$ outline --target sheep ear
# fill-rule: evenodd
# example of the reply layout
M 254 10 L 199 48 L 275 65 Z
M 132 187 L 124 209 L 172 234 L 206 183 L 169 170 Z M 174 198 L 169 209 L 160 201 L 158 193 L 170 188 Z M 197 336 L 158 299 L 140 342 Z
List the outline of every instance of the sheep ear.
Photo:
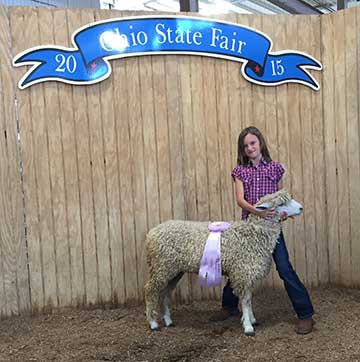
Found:
M 268 202 L 266 202 L 259 205 L 256 205 L 256 209 L 261 211 L 262 210 L 270 209 L 272 208 L 272 204 Z

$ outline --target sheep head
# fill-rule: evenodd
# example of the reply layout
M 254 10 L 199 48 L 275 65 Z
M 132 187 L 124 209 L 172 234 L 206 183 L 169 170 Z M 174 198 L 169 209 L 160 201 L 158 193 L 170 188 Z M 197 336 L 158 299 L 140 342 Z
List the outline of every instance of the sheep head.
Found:
M 278 215 L 284 212 L 289 216 L 296 216 L 301 214 L 303 209 L 302 205 L 293 199 L 292 199 L 290 194 L 284 189 L 283 189 L 275 193 L 267 195 L 260 199 L 255 206 L 258 210 L 271 209 L 275 209 Z

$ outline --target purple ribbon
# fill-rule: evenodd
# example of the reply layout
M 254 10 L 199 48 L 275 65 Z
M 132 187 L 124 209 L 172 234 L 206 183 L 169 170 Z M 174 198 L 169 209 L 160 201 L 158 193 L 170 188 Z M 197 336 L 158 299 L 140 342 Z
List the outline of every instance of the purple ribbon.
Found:
M 214 222 L 209 224 L 208 228 L 210 232 L 204 248 L 204 250 L 200 265 L 199 274 L 199 283 L 201 286 L 212 287 L 221 285 L 222 280 L 221 261 L 221 249 L 220 251 L 221 232 L 227 230 L 231 226 L 230 223 L 224 222 Z

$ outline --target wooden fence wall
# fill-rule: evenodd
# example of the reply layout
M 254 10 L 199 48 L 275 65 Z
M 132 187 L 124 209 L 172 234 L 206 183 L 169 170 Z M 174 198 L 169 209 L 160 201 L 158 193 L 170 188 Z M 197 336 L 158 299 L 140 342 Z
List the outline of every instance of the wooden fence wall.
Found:
M 16 85 L 26 68 L 12 68 L 11 60 L 14 55 L 33 46 L 50 44 L 69 46 L 71 34 L 83 25 L 98 20 L 131 14 L 106 11 L 0 7 L 0 14 L 0 270 L 0 312 L 2 316 L 63 306 L 80 306 L 111 302 L 122 304 L 142 301 L 147 272 L 144 239 L 147 230 L 162 221 L 172 218 L 202 220 L 230 220 L 239 217 L 240 211 L 234 201 L 231 171 L 235 165 L 237 136 L 242 128 L 249 125 L 257 125 L 266 135 L 273 158 L 282 162 L 287 169 L 285 185 L 305 207 L 304 216 L 285 223 L 285 233 L 290 256 L 298 273 L 308 286 L 333 283 L 360 288 L 360 181 L 359 120 L 360 8 L 355 8 L 323 16 L 226 16 L 221 19 L 253 27 L 266 33 L 273 41 L 274 51 L 289 49 L 304 51 L 320 60 L 325 69 L 312 73 L 321 84 L 321 91 L 294 84 L 266 87 L 251 84 L 241 76 L 239 63 L 206 57 L 173 55 L 136 57 L 111 61 L 113 72 L 110 78 L 99 84 L 88 86 L 74 86 L 53 82 L 35 85 L 25 90 L 19 90 Z M 219 298 L 221 289 L 207 290 L 196 287 L 196 276 L 185 276 L 177 290 L 177 299 L 181 302 L 202 298 Z M 263 284 L 267 286 L 281 286 L 275 272 Z

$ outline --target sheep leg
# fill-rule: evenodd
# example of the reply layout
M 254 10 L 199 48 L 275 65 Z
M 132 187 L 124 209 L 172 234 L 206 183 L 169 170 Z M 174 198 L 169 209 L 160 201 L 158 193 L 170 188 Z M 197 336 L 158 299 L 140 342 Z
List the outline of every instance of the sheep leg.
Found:
M 172 320 L 171 317 L 171 293 L 176 286 L 179 280 L 180 280 L 184 273 L 180 273 L 180 274 L 171 280 L 168 285 L 163 294 L 163 297 L 161 303 L 162 314 L 162 318 L 166 327 L 170 327 L 174 325 Z
M 249 314 L 250 312 L 250 318 L 251 324 L 256 326 L 257 324 L 257 322 L 253 312 L 252 305 L 252 292 L 250 292 L 250 298 L 249 305 L 250 309 Z
M 163 296 L 162 309 L 162 318 L 166 327 L 168 327 L 173 326 L 173 322 L 171 318 L 171 301 L 170 292 L 166 291 L 164 297 Z
M 150 280 L 145 286 L 145 292 L 146 310 L 146 314 L 147 320 L 150 326 L 151 330 L 155 331 L 160 329 L 158 322 L 158 314 L 160 297 L 159 288 Z
M 254 336 L 255 334 L 254 328 L 252 324 L 252 320 L 251 315 L 254 318 L 252 311 L 251 300 L 252 294 L 250 289 L 246 288 L 243 294 L 242 301 L 241 299 L 242 311 L 242 321 L 244 329 L 245 335 L 250 336 Z

